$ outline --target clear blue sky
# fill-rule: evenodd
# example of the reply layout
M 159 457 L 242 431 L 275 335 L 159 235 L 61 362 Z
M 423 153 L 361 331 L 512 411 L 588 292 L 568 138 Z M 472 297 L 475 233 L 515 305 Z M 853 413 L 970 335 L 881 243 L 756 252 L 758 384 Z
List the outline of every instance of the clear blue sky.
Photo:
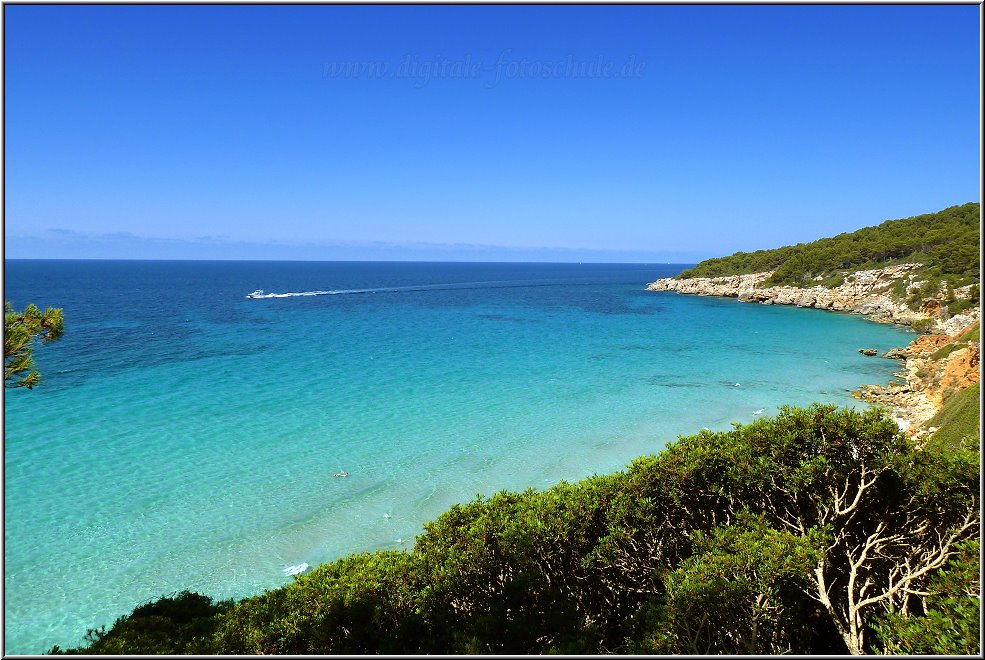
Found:
M 5 10 L 5 244 L 7 257 L 323 258 L 683 261 L 807 240 L 980 199 L 979 6 L 628 6 L 620 7 L 170 6 L 5 6 Z

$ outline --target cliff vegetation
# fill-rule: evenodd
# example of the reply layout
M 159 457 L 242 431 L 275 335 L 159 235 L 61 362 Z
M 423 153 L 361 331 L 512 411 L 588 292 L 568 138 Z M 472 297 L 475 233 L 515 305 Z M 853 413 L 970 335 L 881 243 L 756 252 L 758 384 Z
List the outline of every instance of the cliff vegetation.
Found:
M 762 286 L 788 285 L 804 287 L 819 284 L 832 287 L 840 285 L 850 273 L 860 270 L 873 270 L 900 263 L 919 263 L 923 265 L 916 274 L 923 283 L 923 289 L 911 292 L 914 297 L 928 297 L 939 289 L 944 280 L 953 288 L 976 283 L 980 276 L 980 203 L 967 203 L 934 213 L 883 222 L 879 225 L 810 242 L 768 250 L 735 253 L 731 256 L 709 259 L 677 276 L 684 279 L 700 277 L 712 278 L 772 271 L 771 275 Z
M 980 440 L 981 434 L 980 411 L 980 382 L 953 395 L 950 400 L 946 401 L 939 413 L 927 423 L 927 427 L 934 428 L 933 437 L 934 442 L 947 447 L 966 447 L 970 445 L 976 445 Z

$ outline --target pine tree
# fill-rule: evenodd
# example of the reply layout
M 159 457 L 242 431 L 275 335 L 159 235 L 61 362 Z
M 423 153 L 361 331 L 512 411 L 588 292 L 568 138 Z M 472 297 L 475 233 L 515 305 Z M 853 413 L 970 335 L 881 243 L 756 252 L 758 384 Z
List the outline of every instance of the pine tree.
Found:
M 41 375 L 35 368 L 32 352 L 38 338 L 46 344 L 60 337 L 63 332 L 62 308 L 47 308 L 43 313 L 33 304 L 28 305 L 22 313 L 15 311 L 9 302 L 5 302 L 4 332 L 5 372 L 4 387 L 25 387 L 31 389 L 40 382 Z

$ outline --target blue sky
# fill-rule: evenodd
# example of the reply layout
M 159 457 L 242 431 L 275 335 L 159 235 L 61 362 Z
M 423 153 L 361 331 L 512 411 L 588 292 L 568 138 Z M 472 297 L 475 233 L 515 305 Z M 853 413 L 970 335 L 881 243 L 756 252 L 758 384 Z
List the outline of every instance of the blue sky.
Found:
M 980 199 L 979 6 L 463 6 L 5 6 L 5 10 L 5 249 L 7 258 L 225 258 L 684 261 L 807 240 Z

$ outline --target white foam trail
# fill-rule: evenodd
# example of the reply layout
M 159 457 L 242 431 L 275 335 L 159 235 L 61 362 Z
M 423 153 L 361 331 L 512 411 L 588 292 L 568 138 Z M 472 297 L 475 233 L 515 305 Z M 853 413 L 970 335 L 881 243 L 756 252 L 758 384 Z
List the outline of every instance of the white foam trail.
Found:
M 309 564 L 305 562 L 301 562 L 303 563 L 288 566 L 283 569 L 283 573 L 286 575 L 298 575 L 304 572 L 309 568 Z
M 337 291 L 319 291 L 297 292 L 275 293 L 269 293 L 250 297 L 253 299 L 263 299 L 282 298 L 308 296 L 333 295 L 343 293 L 359 293 L 364 291 L 356 290 L 341 290 Z
M 260 295 L 249 295 L 249 299 L 265 299 L 316 296 L 356 294 L 386 292 L 403 292 L 485 288 L 491 285 L 502 285 L 501 288 L 507 288 L 541 286 L 553 286 L 558 284 L 553 282 L 521 281 L 510 281 L 488 281 L 425 285 L 420 285 L 358 289 L 330 290 L 320 290 L 299 292 L 267 293 Z

